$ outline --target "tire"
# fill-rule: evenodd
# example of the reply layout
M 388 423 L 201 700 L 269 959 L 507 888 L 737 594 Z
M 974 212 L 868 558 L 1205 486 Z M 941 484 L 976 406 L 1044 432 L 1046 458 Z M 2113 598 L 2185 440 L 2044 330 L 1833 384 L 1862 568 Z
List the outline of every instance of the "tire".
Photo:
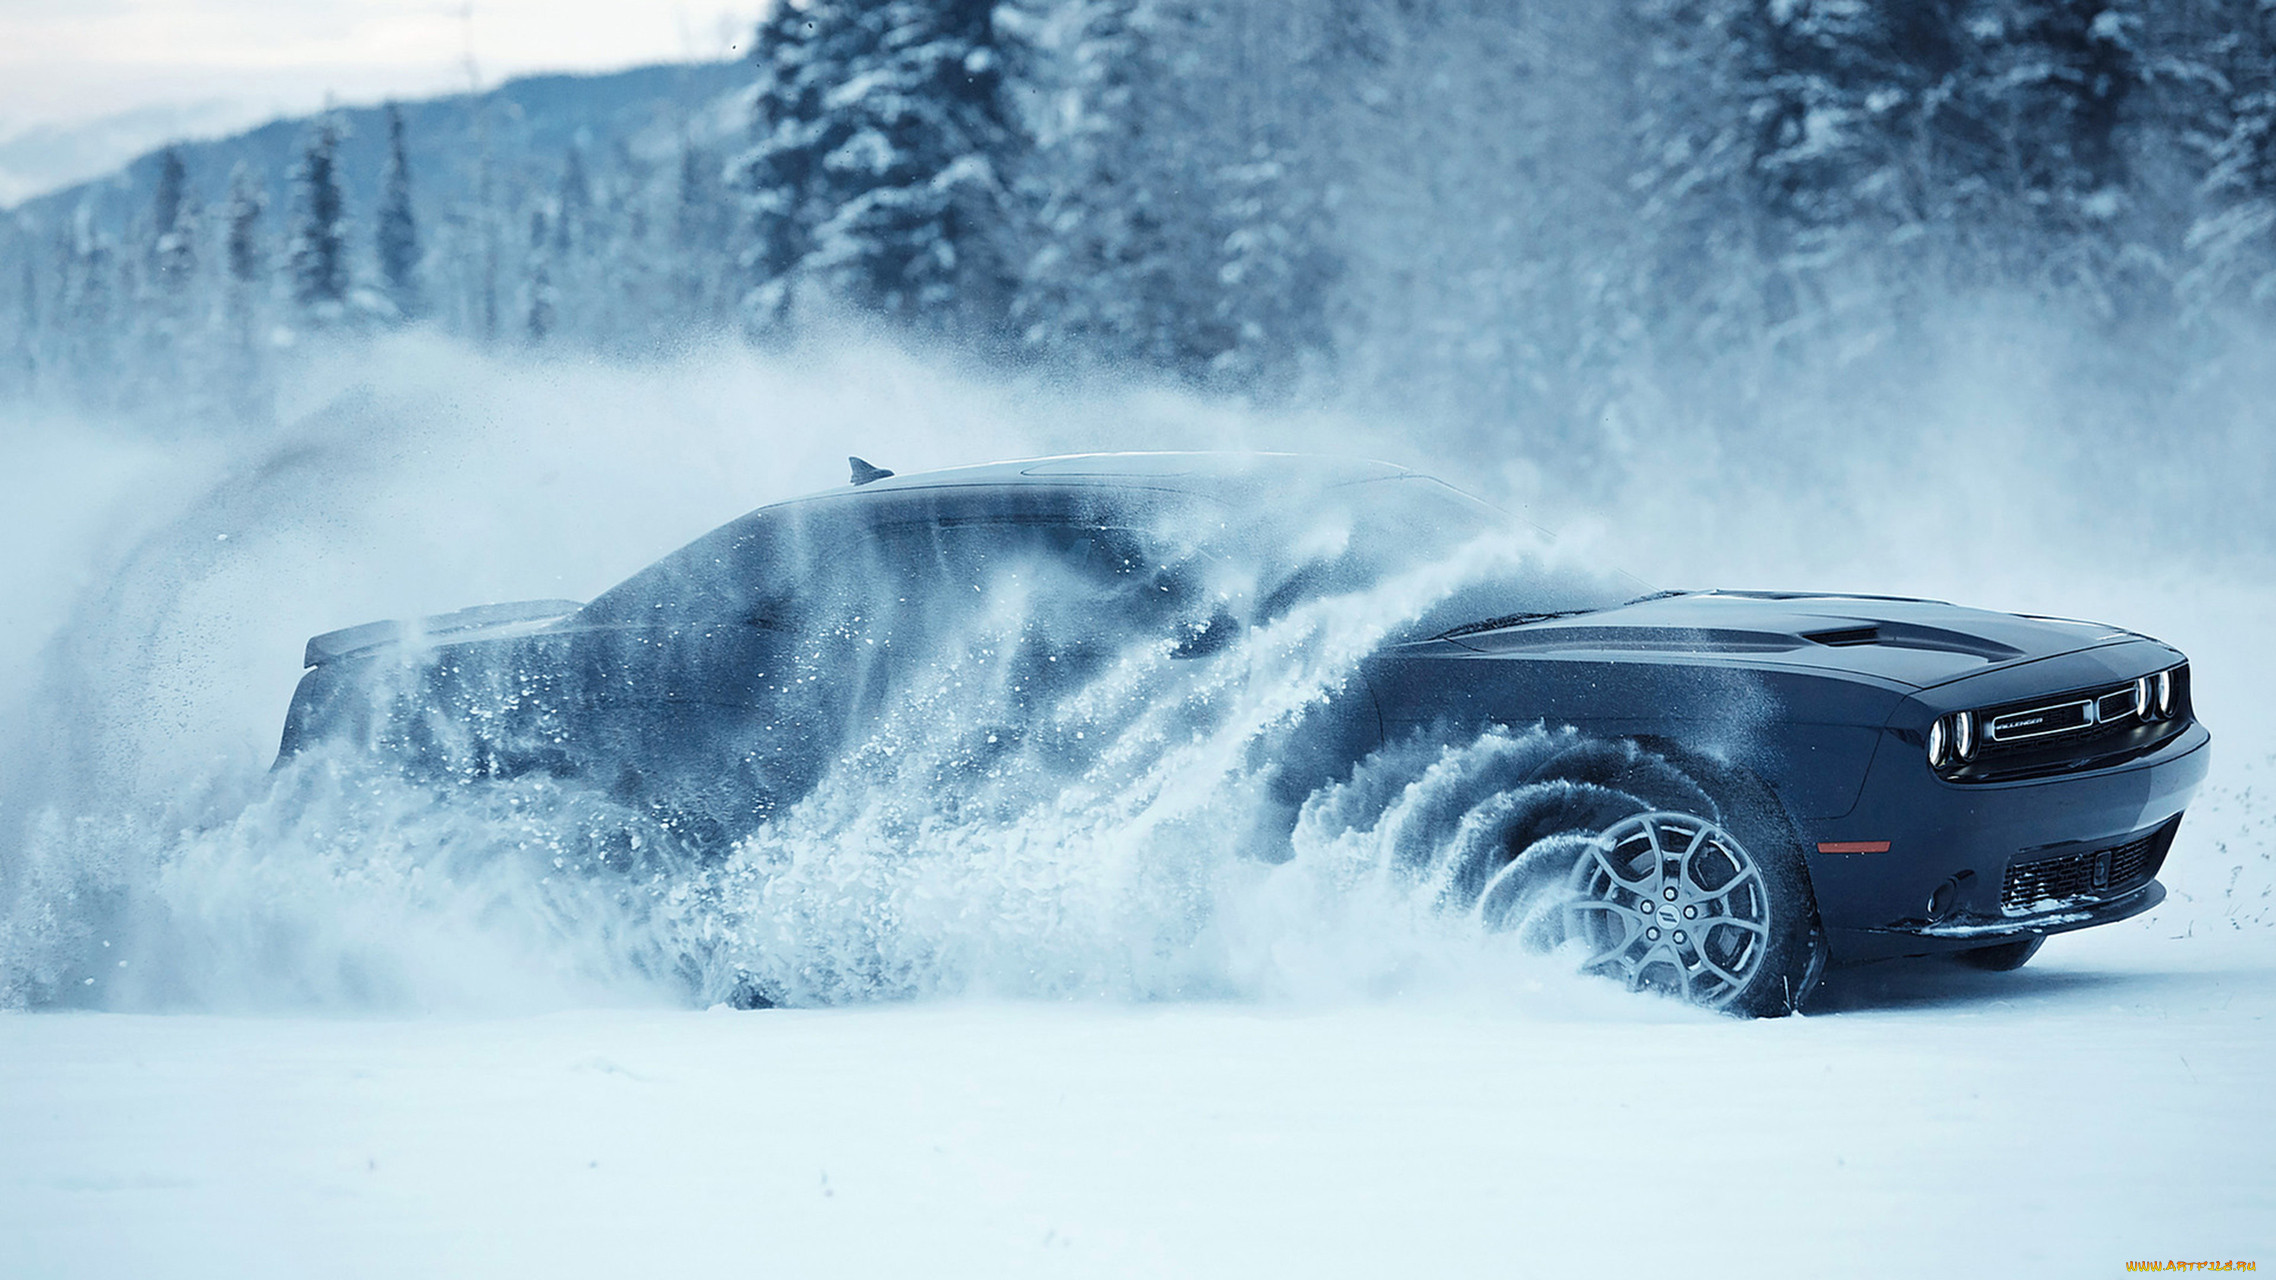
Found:
M 2045 942 L 2045 935 L 2035 935 L 2030 937 L 1992 946 L 1982 947 L 1953 953 L 1951 958 L 1962 965 L 1980 970 L 1996 972 L 2010 972 L 2021 968 L 2038 952 Z
M 1536 820 L 1514 823 L 1506 860 L 1486 882 L 1477 898 L 1479 917 L 1488 928 L 1516 930 L 1528 942 L 1547 947 L 1577 943 L 1584 951 L 1582 970 L 1618 980 L 1633 990 L 1658 990 L 1700 1006 L 1740 1016 L 1784 1016 L 1800 1006 L 1823 968 L 1826 949 L 1798 843 L 1772 796 L 1748 775 L 1729 774 L 1699 784 L 1656 755 L 1628 747 L 1625 775 L 1614 782 L 1576 781 L 1545 796 Z

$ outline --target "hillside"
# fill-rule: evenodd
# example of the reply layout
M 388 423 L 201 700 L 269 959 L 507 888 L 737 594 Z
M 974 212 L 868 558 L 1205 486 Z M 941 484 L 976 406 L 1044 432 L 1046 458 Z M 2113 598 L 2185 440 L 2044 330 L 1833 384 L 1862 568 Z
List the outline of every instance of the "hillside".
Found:
M 402 103 L 418 204 L 438 211 L 467 200 L 474 186 L 483 154 L 489 154 L 498 181 L 509 186 L 552 186 L 572 144 L 603 148 L 622 146 L 652 158 L 671 152 L 683 134 L 707 142 L 734 126 L 730 100 L 750 79 L 751 69 L 738 62 L 657 65 L 602 75 L 543 75 L 514 79 L 479 95 L 460 95 Z M 193 199 L 218 204 L 233 168 L 241 163 L 263 183 L 271 210 L 286 208 L 288 175 L 308 125 L 307 118 L 287 118 L 223 138 L 179 145 Z M 152 150 L 111 175 L 24 201 L 7 213 L 24 232 L 62 229 L 84 206 L 100 232 L 121 236 L 150 206 L 161 154 Z M 382 105 L 339 108 L 345 130 L 338 161 L 350 216 L 363 216 L 376 200 L 386 138 Z

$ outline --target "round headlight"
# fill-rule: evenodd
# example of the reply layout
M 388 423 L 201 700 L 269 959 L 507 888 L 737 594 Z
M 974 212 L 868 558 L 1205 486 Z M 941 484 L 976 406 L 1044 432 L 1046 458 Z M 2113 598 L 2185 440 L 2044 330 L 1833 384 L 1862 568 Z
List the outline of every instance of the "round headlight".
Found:
M 2138 718 L 2146 721 L 2152 718 L 2154 710 L 2152 680 L 2145 676 L 2134 681 L 2133 698 L 2133 710 Z
M 2164 718 L 2172 714 L 2174 702 L 2174 686 L 2173 673 L 2171 669 L 2157 673 L 2155 680 L 2155 703 L 2159 717 Z
M 1945 719 L 1939 718 L 1932 725 L 1927 737 L 1927 759 L 1932 767 L 1940 768 L 1945 764 L 1948 742 Z
M 1976 739 L 1972 712 L 1962 711 L 1952 717 L 1953 750 L 1958 759 L 1965 761 L 1973 759 L 1976 749 Z

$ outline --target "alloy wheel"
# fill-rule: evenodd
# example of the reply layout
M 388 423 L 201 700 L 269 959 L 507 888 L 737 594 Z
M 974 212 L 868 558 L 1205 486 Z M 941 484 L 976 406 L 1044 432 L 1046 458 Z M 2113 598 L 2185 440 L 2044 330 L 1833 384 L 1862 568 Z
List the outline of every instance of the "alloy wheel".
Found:
M 1773 928 L 1771 896 L 1758 863 L 1728 830 L 1701 817 L 1673 812 L 1646 812 L 1621 820 L 1589 841 L 1570 874 L 1564 911 L 1565 937 L 1580 940 L 1590 951 L 1583 968 L 1623 981 L 1631 990 L 1657 989 L 1709 1008 L 1723 1007 L 1742 994 L 1763 968 Z

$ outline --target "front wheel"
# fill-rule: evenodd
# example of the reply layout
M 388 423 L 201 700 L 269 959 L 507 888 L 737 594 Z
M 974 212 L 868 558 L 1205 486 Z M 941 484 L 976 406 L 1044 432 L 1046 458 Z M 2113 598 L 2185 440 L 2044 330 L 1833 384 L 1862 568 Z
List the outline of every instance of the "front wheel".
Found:
M 1660 990 L 1703 1006 L 1743 1016 L 1781 1016 L 1800 1006 L 1824 966 L 1826 948 L 1799 843 L 1774 795 L 1749 773 L 1702 763 L 1686 767 L 1635 741 L 1594 741 L 1569 732 L 1546 738 L 1555 749 L 1504 782 L 1502 790 L 1461 817 L 1466 837 L 1446 879 L 1447 900 L 1473 911 L 1485 929 L 1514 933 L 1527 946 L 1580 949 L 1584 968 L 1637 989 Z
M 1583 848 L 1566 881 L 1562 932 L 1588 949 L 1583 968 L 1621 981 L 1633 990 L 1659 990 L 1704 1007 L 1742 1014 L 1776 1016 L 1791 1012 L 1816 975 L 1809 894 L 1782 848 L 1753 848 L 1717 821 L 1682 812 L 1657 811 L 1634 814 L 1606 828 Z

